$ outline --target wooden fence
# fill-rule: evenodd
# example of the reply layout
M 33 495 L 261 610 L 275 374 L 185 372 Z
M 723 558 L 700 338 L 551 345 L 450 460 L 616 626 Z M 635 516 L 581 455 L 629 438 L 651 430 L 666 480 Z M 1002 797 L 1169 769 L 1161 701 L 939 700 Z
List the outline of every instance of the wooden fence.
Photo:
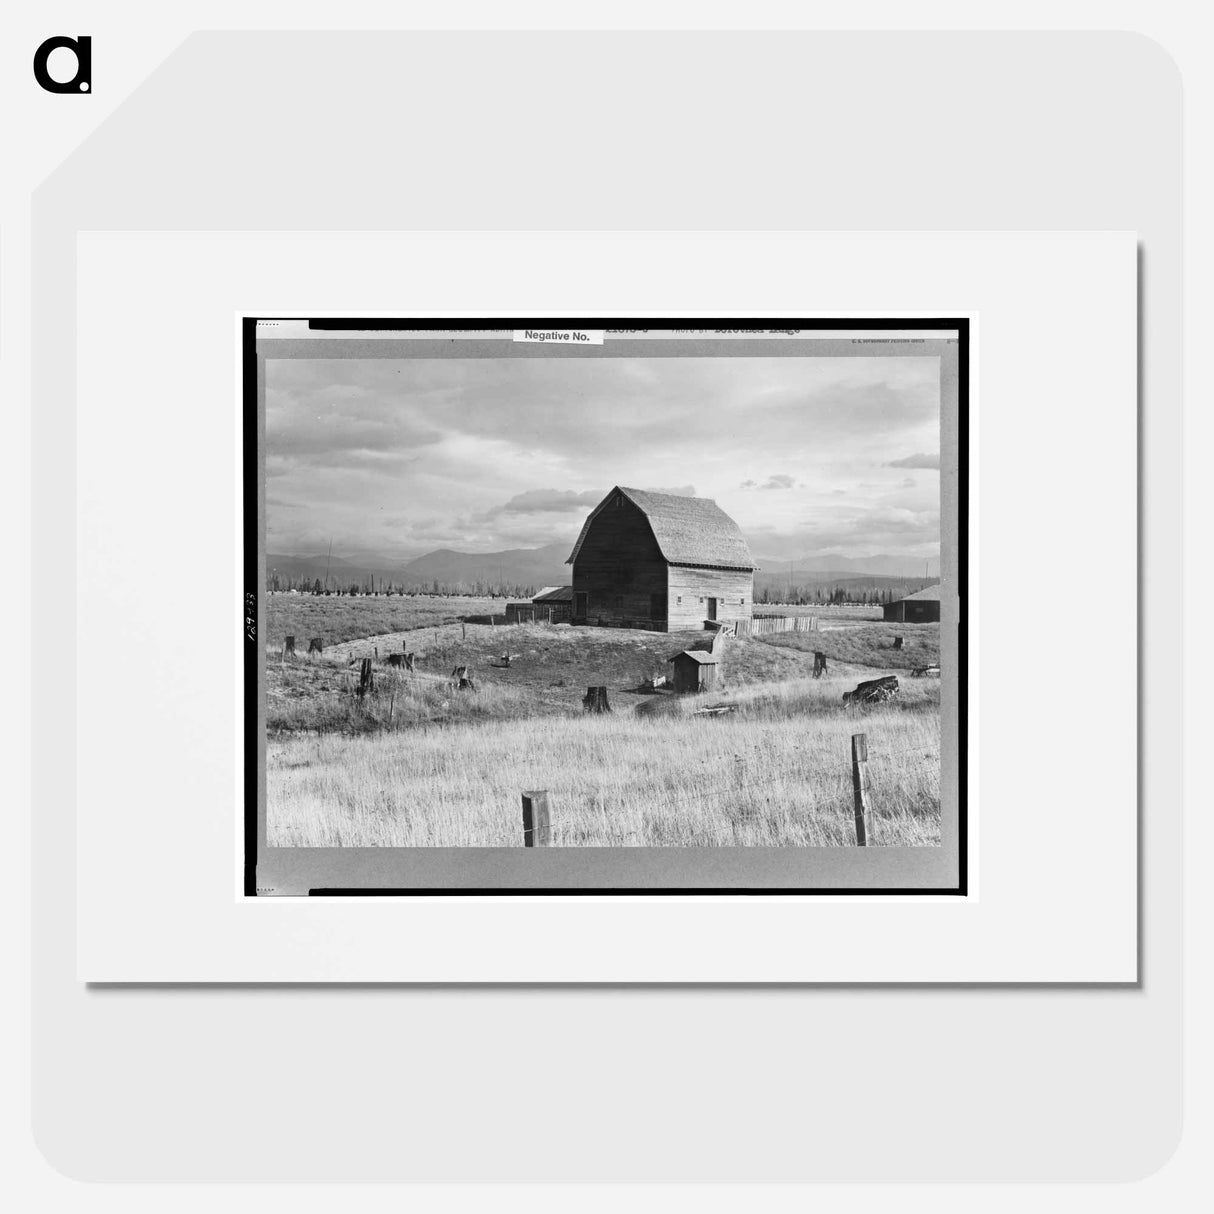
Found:
M 818 616 L 758 616 L 748 620 L 740 620 L 736 622 L 736 635 L 764 635 L 788 632 L 807 632 L 818 631 Z
M 873 811 L 871 796 L 872 785 L 868 764 L 867 734 L 859 733 L 851 736 L 850 763 L 852 778 L 854 827 L 856 846 L 871 846 L 875 842 Z M 525 847 L 546 847 L 552 845 L 552 808 L 549 789 L 522 791 L 523 842 Z

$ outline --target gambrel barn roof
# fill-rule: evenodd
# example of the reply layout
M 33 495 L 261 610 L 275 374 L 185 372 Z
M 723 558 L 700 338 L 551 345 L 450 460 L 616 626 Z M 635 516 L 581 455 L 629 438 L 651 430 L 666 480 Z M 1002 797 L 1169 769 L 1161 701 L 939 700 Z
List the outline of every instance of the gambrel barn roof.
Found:
M 753 570 L 757 567 L 739 527 L 713 500 L 660 493 L 616 486 L 592 512 L 584 525 L 567 564 L 574 563 L 594 521 L 618 493 L 632 501 L 647 518 L 663 558 L 672 565 Z

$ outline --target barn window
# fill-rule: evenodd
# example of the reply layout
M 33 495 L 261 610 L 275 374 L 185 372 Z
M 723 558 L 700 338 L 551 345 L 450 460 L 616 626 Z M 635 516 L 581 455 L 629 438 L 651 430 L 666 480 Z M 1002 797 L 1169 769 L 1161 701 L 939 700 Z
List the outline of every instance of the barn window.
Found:
M 699 603 L 702 604 L 706 601 L 702 595 L 699 599 Z
M 617 508 L 621 507 L 623 499 L 621 494 L 617 494 L 615 499 L 614 504 Z
M 677 603 L 681 605 L 682 601 L 682 596 L 680 595 L 678 596 L 677 597 Z
M 745 600 L 743 596 L 740 600 L 740 605 L 743 606 L 745 605 Z

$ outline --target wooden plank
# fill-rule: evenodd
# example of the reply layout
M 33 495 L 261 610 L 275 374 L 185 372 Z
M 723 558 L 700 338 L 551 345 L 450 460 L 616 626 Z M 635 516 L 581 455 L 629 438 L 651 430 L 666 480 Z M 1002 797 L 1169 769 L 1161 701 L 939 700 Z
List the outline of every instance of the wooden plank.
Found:
M 551 829 L 548 792 L 544 790 L 533 790 L 522 793 L 524 847 L 548 846 L 551 844 Z
M 867 846 L 872 837 L 872 826 L 866 733 L 852 735 L 851 744 L 855 826 L 857 846 Z

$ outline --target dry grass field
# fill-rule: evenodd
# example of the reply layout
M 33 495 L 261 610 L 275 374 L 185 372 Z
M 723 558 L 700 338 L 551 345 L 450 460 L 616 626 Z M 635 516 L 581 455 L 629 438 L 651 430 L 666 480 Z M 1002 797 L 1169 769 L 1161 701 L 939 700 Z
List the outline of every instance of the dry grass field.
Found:
M 400 631 L 456 622 L 466 617 L 504 617 L 506 599 L 433 596 L 329 596 L 281 592 L 267 594 L 264 632 L 271 644 L 281 645 L 283 637 L 293 634 L 306 650 L 307 638 L 320 636 L 326 645 Z
M 267 633 L 267 841 L 277 846 L 521 846 L 520 793 L 531 788 L 549 790 L 555 846 L 825 846 L 854 844 L 849 743 L 853 732 L 868 734 L 875 844 L 929 846 L 940 843 L 939 680 L 906 678 L 909 667 L 939 662 L 937 625 L 882 625 L 872 614 L 843 616 L 836 630 L 727 640 L 723 687 L 696 697 L 640 691 L 643 678 L 668 671 L 667 657 L 706 638 L 704 633 L 666 634 L 564 626 L 512 626 L 462 622 L 496 616 L 491 600 L 272 597 Z M 859 681 L 890 673 L 903 675 L 897 700 L 868 708 L 843 705 L 842 695 Z M 581 699 L 589 685 L 607 685 L 613 713 L 584 715 Z M 355 695 L 357 662 L 365 656 L 374 659 L 375 687 L 364 700 Z M 456 665 L 468 665 L 477 689 L 455 691 L 449 676 Z M 386 656 L 406 650 L 417 655 L 414 673 L 388 666 Z M 282 635 L 295 634 L 300 657 L 281 661 Z M 828 654 L 829 675 L 812 679 L 814 649 Z M 321 658 L 304 656 L 308 635 L 326 637 Z M 733 711 L 717 716 L 697 715 L 697 709 L 729 705 Z

